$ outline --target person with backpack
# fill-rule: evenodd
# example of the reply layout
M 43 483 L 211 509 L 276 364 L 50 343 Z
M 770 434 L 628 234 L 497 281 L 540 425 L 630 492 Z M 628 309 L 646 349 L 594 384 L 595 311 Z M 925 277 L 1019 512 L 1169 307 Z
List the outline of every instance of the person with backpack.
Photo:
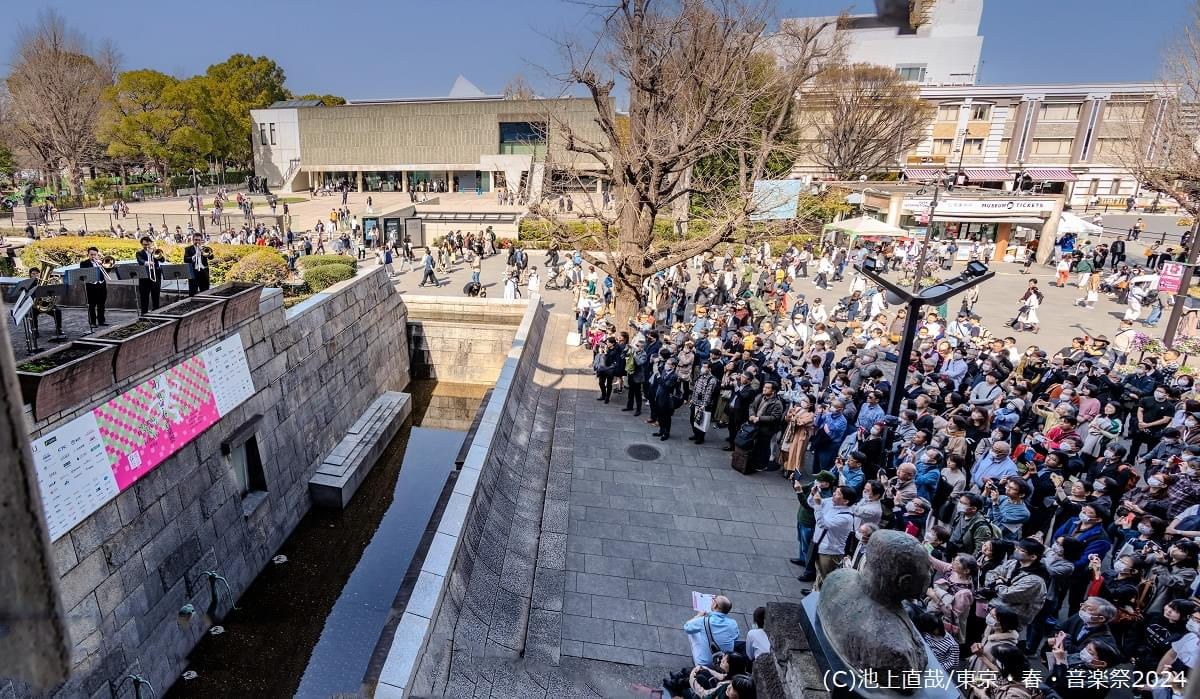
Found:
M 975 493 L 964 493 L 959 497 L 956 513 L 951 523 L 951 536 L 948 548 L 953 553 L 961 552 L 976 555 L 980 553 L 986 541 L 1003 538 L 998 528 L 983 515 L 983 499 Z
M 1050 575 L 1043 562 L 1045 547 L 1036 539 L 1026 538 L 1019 541 L 1014 548 L 1013 557 L 987 573 L 984 579 L 984 587 L 979 593 L 989 601 L 989 606 L 1003 605 L 1016 613 L 1019 619 L 1018 632 L 1024 633 L 1025 628 L 1035 620 L 1045 601 Z

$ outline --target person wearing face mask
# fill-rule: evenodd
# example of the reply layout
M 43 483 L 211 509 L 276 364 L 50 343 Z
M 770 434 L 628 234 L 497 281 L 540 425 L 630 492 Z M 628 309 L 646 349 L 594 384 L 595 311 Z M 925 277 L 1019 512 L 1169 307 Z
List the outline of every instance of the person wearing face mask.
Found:
M 1117 607 L 1118 613 L 1109 627 L 1125 648 L 1125 643 L 1137 629 L 1149 604 L 1152 590 L 1152 581 L 1143 579 L 1147 565 L 1144 558 L 1135 554 L 1115 557 L 1111 573 L 1103 573 L 1100 561 L 1093 561 L 1091 565 L 1093 580 L 1089 585 L 1087 593 L 1089 597 L 1100 597 L 1109 601 Z
M 1169 504 L 1167 514 L 1169 518 L 1176 518 L 1185 510 L 1195 505 L 1200 505 L 1200 472 L 1198 468 L 1200 461 L 1189 452 L 1195 447 L 1189 447 L 1182 456 L 1182 462 L 1173 482 L 1168 487 L 1167 499 Z
M 1054 537 L 1070 537 L 1080 540 L 1085 546 L 1084 551 L 1074 562 L 1075 569 L 1069 588 L 1069 599 L 1071 606 L 1079 604 L 1085 596 L 1086 589 L 1091 579 L 1090 564 L 1093 559 L 1103 559 L 1112 545 L 1105 530 L 1104 523 L 1108 518 L 1108 511 L 1101 507 L 1087 503 L 1081 509 L 1079 515 L 1068 520 L 1055 532 Z
M 815 515 L 814 541 L 816 546 L 817 557 L 815 566 L 816 574 L 814 589 L 819 590 L 824 578 L 839 567 L 844 557 L 848 538 L 854 529 L 854 518 L 849 508 L 859 498 L 853 489 L 846 486 L 840 486 L 834 489 L 831 497 L 827 500 L 822 497 L 819 486 L 814 486 L 810 492 L 807 503 L 813 508 Z
M 1048 641 L 1052 651 L 1059 648 L 1066 651 L 1072 662 L 1077 661 L 1079 652 L 1095 641 L 1101 641 L 1116 647 L 1117 643 L 1111 631 L 1109 624 L 1116 615 L 1118 609 L 1107 600 L 1099 597 L 1087 597 L 1078 606 L 1078 612 L 1063 623 L 1057 635 Z
M 928 611 L 940 614 L 946 621 L 948 630 L 960 644 L 965 644 L 967 637 L 967 625 L 970 614 L 974 606 L 975 594 L 975 582 L 978 576 L 978 565 L 973 555 L 963 553 L 955 556 L 949 563 L 930 557 L 930 564 L 933 570 L 933 580 L 926 592 L 925 606 Z
M 1024 501 L 1028 492 L 1026 483 L 1018 478 L 1010 477 L 1001 480 L 998 484 L 989 484 L 985 490 L 985 508 L 988 519 L 997 526 L 1004 539 L 1014 541 L 1019 539 L 1024 525 L 1030 518 L 1030 511 Z
M 994 670 L 996 648 L 1003 644 L 1020 645 L 1020 636 L 1018 629 L 1021 624 L 1019 616 L 1014 610 L 1003 604 L 993 603 L 987 611 L 985 619 L 986 628 L 980 641 L 971 645 L 970 650 L 972 656 L 968 663 L 967 669 L 972 672 L 982 672 Z
M 1095 639 L 1078 649 L 1077 653 L 1071 653 L 1061 646 L 1055 646 L 1052 651 L 1054 662 L 1048 685 L 1064 699 L 1104 699 L 1114 685 L 1110 683 L 1095 683 L 1079 682 L 1078 677 L 1087 677 L 1091 673 L 1102 672 L 1107 668 L 1120 664 L 1124 660 L 1114 640 Z
M 1006 442 L 994 442 L 990 451 L 976 462 L 971 477 L 973 488 L 976 492 L 982 492 L 988 481 L 998 481 L 1002 478 L 1017 475 L 1016 464 L 1010 458 L 1011 446 Z
M 853 554 L 843 561 L 843 567 L 860 570 L 868 548 L 870 540 L 873 535 L 879 528 L 878 524 L 867 522 L 862 522 L 856 527 L 855 534 L 856 540 Z
M 1168 427 L 1161 431 L 1161 437 L 1142 458 L 1140 462 L 1147 474 L 1160 473 L 1169 466 L 1172 459 L 1181 455 L 1186 446 L 1182 440 L 1182 433 L 1178 428 Z
M 1001 538 L 1000 534 L 982 513 L 985 501 L 975 493 L 963 493 L 958 499 L 955 515 L 951 523 L 951 535 L 948 549 L 953 553 L 961 552 L 973 554 L 978 554 L 986 541 Z
M 1178 639 L 1171 643 L 1169 648 L 1158 661 L 1156 671 L 1162 676 L 1187 677 L 1200 659 L 1200 611 L 1193 610 L 1185 624 L 1186 633 Z M 1173 698 L 1176 694 L 1183 695 L 1184 687 L 1173 684 Z
M 1142 445 L 1154 446 L 1173 417 L 1174 405 L 1170 400 L 1167 388 L 1161 385 L 1153 389 L 1153 394 L 1140 400 L 1137 404 L 1135 414 L 1136 418 L 1130 426 L 1131 440 L 1129 451 L 1129 458 L 1136 461 Z
M 1108 511 L 1112 511 L 1114 506 L 1113 499 L 1120 500 L 1120 491 L 1114 479 L 1101 477 L 1093 481 L 1091 486 L 1092 494 L 1092 498 L 1090 504 L 1103 508 Z
M 1044 604 L 1050 575 L 1042 561 L 1045 551 L 1044 545 L 1034 539 L 1028 538 L 1017 542 L 1011 558 L 986 574 L 984 578 L 984 588 L 979 592 L 993 604 L 1002 604 L 1013 610 L 1019 618 L 1019 630 L 1023 631 L 1037 616 Z
M 1150 568 L 1148 576 L 1154 583 L 1153 597 L 1148 606 L 1148 611 L 1160 613 L 1166 604 L 1175 599 L 1185 599 L 1190 597 L 1191 589 L 1197 578 L 1197 558 L 1200 551 L 1200 545 L 1189 539 L 1175 541 L 1166 552 L 1159 551 L 1147 554 L 1146 561 Z
M 1084 441 L 1083 452 L 1093 456 L 1101 454 L 1113 440 L 1120 438 L 1123 427 L 1122 422 L 1119 416 L 1120 406 L 1114 402 L 1108 402 L 1101 409 L 1100 414 L 1093 418 L 1088 425 Z

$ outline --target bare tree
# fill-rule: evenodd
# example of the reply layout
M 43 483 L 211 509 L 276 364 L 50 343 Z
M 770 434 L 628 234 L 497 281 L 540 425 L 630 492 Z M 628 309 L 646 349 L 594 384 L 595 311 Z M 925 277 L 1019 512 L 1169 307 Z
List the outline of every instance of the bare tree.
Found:
M 895 164 L 898 158 L 918 143 L 933 111 L 932 105 L 920 99 L 918 86 L 902 79 L 894 69 L 868 64 L 854 64 L 835 67 L 821 73 L 803 92 L 804 106 L 801 112 L 802 130 L 810 159 L 823 166 L 838 180 L 848 180 L 873 173 Z
M 113 82 L 117 62 L 115 52 L 108 48 L 91 51 L 82 36 L 68 28 L 63 18 L 52 9 L 41 14 L 37 25 L 26 33 L 19 45 L 5 84 L 13 117 L 11 131 L 19 146 L 31 154 L 44 159 L 46 168 L 52 172 L 66 170 L 72 193 L 82 194 L 82 169 L 97 152 L 94 131 L 102 105 L 101 94 Z
M 584 253 L 587 260 L 604 268 L 614 279 L 617 318 L 622 322 L 636 311 L 644 279 L 734 238 L 762 206 L 753 193 L 754 181 L 764 179 L 776 155 L 795 147 L 778 137 L 792 128 L 797 91 L 817 74 L 835 48 L 826 31 L 832 23 L 787 23 L 771 34 L 769 5 L 750 7 L 731 0 L 618 0 L 605 8 L 595 44 L 566 43 L 563 48 L 570 65 L 567 81 L 586 89 L 595 110 L 593 132 L 585 133 L 555 114 L 549 115 L 565 142 L 558 149 L 551 143 L 546 167 L 579 175 L 580 179 L 607 181 L 614 196 L 606 207 L 591 187 L 579 193 L 578 215 L 592 227 L 575 232 L 545 203 L 533 202 L 532 211 L 555 221 L 553 236 L 559 244 L 572 247 L 594 242 L 602 254 Z M 706 204 L 700 220 L 691 220 L 693 236 L 666 242 L 656 240 L 655 224 L 670 214 L 679 198 L 702 195 Z M 734 167 L 714 169 L 722 174 L 709 178 L 694 166 L 711 157 L 731 157 Z M 619 115 L 613 98 L 617 79 L 628 88 L 628 115 Z
M 536 95 L 532 87 L 528 82 L 523 75 L 518 74 L 512 77 L 504 87 L 502 93 L 505 99 L 518 100 L 525 100 L 534 99 Z

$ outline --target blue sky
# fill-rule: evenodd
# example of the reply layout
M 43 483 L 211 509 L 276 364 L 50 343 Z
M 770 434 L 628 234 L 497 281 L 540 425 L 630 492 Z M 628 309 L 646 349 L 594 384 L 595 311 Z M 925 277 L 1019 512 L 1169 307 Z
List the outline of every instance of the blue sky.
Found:
M 375 0 L 321 0 L 219 0 L 151 2 L 128 0 L 58 0 L 6 2 L 4 27 L 0 27 L 0 60 L 9 61 L 19 25 L 31 26 L 42 7 L 53 7 L 93 40 L 112 40 L 123 56 L 122 68 L 153 68 L 181 76 L 193 74 L 237 51 L 271 57 L 285 67 L 289 87 L 297 92 L 335 93 L 352 98 L 444 95 L 460 72 L 486 92 L 498 92 L 512 75 L 522 73 L 541 91 L 550 93 L 553 82 L 545 73 L 564 66 L 553 39 L 573 34 L 584 23 L 587 7 L 563 0 Z M 983 22 L 984 47 L 981 83 L 1131 81 L 1156 78 L 1163 46 L 1189 18 L 1193 0 L 1148 0 L 1132 5 L 1126 0 L 986 0 Z M 781 16 L 832 14 L 849 7 L 860 13 L 874 10 L 872 0 L 778 0 Z

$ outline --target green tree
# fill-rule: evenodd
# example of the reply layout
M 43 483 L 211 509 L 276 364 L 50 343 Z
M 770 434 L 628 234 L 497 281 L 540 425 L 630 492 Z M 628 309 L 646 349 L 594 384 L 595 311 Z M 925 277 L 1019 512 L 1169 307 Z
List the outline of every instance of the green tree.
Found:
M 314 100 L 319 100 L 323 106 L 337 106 L 346 104 L 345 98 L 330 94 L 319 95 L 311 93 L 303 95 L 293 95 L 291 99 Z
M 212 147 L 212 139 L 197 126 L 187 92 L 179 88 L 182 81 L 154 70 L 136 70 L 122 73 L 114 84 L 104 92 L 105 106 L 99 131 L 100 140 L 107 144 L 107 153 L 115 158 L 141 159 L 153 167 L 165 178 L 170 164 L 182 167 L 203 164 Z
M 252 132 L 248 111 L 264 108 L 277 101 L 290 98 L 290 92 L 284 87 L 285 77 L 283 69 L 272 60 L 264 56 L 255 58 L 245 54 L 235 54 L 223 62 L 209 66 L 204 76 L 193 78 L 188 89 L 189 98 L 195 100 L 194 104 L 201 113 L 199 117 L 213 140 L 213 153 L 220 158 L 222 165 L 226 162 L 245 164 L 250 162 Z

